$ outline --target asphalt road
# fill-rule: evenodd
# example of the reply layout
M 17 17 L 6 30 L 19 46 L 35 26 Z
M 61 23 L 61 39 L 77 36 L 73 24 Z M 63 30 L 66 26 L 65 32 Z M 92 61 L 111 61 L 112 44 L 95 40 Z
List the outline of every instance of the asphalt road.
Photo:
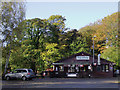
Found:
M 119 86 L 118 82 L 118 78 L 42 78 L 44 79 L 39 78 L 35 78 L 35 79 L 28 81 L 16 80 L 12 80 L 8 81 L 4 80 L 2 82 L 2 88 L 118 88 Z

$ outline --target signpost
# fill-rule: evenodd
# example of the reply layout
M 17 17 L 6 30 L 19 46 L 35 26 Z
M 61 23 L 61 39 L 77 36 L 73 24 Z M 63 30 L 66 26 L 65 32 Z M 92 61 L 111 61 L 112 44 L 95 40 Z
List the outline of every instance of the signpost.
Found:
M 89 60 L 89 56 L 76 56 L 76 60 Z

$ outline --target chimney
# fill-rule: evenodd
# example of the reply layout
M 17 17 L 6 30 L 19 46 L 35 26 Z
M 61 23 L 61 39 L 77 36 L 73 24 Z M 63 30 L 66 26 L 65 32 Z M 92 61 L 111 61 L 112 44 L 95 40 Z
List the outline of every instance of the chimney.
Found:
M 100 65 L 100 55 L 102 54 L 98 54 L 98 65 Z

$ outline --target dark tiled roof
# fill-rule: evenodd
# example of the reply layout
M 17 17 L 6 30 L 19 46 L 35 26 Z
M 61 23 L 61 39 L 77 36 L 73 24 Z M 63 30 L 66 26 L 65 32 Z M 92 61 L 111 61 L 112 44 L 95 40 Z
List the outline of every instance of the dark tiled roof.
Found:
M 87 54 L 89 53 L 81 52 L 70 56 L 66 58 L 62 58 L 62 59 L 54 63 L 60 63 L 66 60 L 67 59 L 80 55 L 84 54 L 83 55 L 84 57 L 84 55 L 88 56 L 93 57 L 93 56 L 94 55 Z M 114 63 L 112 62 L 102 58 L 100 58 L 101 61 L 109 63 Z M 98 56 L 94 56 L 94 57 L 96 59 L 98 59 Z

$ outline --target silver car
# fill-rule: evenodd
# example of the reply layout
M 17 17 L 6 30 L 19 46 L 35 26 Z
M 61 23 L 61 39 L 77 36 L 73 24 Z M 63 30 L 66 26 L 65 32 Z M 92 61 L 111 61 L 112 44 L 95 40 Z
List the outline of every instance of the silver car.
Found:
M 32 69 L 18 69 L 14 70 L 14 71 L 9 73 L 5 75 L 6 80 L 15 79 L 16 78 L 17 79 L 21 79 L 25 81 L 25 80 L 34 78 L 35 76 L 35 74 Z

